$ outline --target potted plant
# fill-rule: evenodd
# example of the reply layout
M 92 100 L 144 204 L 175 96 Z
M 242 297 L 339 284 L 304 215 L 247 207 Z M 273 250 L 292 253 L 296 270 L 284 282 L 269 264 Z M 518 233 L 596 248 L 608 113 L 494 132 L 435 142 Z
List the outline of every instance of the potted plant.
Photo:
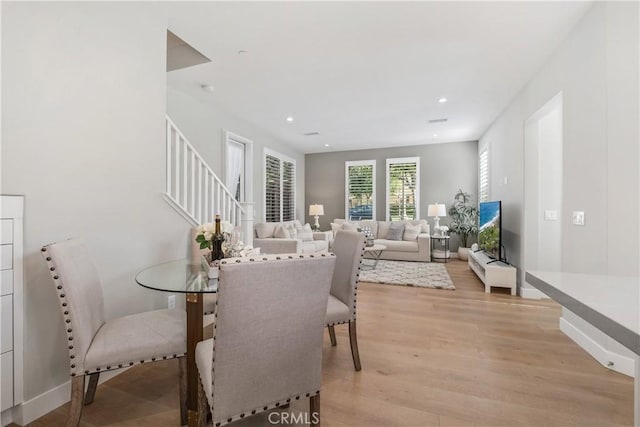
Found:
M 454 197 L 454 201 L 448 211 L 451 221 L 449 225 L 449 232 L 460 235 L 460 244 L 458 250 L 458 255 L 459 259 L 468 260 L 469 242 L 469 238 L 477 236 L 478 230 L 478 209 L 475 203 L 472 202 L 473 199 L 471 195 L 459 189 Z

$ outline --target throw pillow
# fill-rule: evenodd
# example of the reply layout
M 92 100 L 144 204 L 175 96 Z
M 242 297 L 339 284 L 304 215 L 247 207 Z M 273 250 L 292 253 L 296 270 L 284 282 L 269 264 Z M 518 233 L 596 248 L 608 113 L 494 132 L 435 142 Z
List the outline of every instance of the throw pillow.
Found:
M 289 234 L 289 238 L 293 239 L 297 239 L 297 230 L 295 227 L 295 225 L 291 224 L 286 228 Z
M 376 235 L 376 238 L 381 239 L 386 239 L 389 229 L 391 222 L 383 221 L 379 221 L 378 223 L 378 227 Z
M 392 222 L 389 228 L 389 230 L 386 237 L 387 240 L 402 240 L 403 236 L 404 229 L 405 227 L 403 223 L 399 222 Z
M 290 237 L 290 235 L 288 229 L 283 226 L 278 226 L 275 231 L 274 236 L 276 238 L 280 238 L 289 239 Z
M 313 241 L 313 232 L 310 225 L 308 223 L 301 227 L 296 227 L 297 234 L 297 238 L 303 241 Z
M 403 240 L 408 241 L 415 241 L 420 233 L 422 228 L 421 224 L 414 225 L 406 224 L 404 230 Z
M 343 224 L 331 223 L 331 229 L 333 233 L 334 239 L 338 231 L 343 229 Z
M 371 231 L 374 238 L 377 238 L 378 230 L 378 223 L 377 221 L 369 220 L 360 220 L 360 225 L 364 227 L 369 227 Z

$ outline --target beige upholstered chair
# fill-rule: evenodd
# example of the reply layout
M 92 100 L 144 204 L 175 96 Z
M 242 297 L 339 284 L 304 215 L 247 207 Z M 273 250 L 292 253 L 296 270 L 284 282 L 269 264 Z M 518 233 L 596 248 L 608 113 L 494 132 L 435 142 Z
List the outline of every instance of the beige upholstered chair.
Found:
M 196 361 L 200 377 L 199 404 L 200 425 L 204 425 L 208 406 L 211 411 L 214 426 L 220 426 L 273 408 L 287 405 L 293 400 L 310 397 L 310 419 L 314 425 L 319 423 L 319 406 L 322 358 L 322 340 L 327 300 L 336 258 L 332 253 L 306 255 L 289 254 L 227 259 L 222 261 L 213 338 L 199 343 L 196 350 Z
M 351 349 L 354 366 L 356 371 L 361 371 L 361 366 L 357 342 L 356 321 L 356 306 L 357 286 L 359 279 L 360 266 L 364 254 L 365 244 L 364 234 L 356 231 L 339 231 L 335 237 L 332 250 L 337 259 L 332 281 L 327 310 L 326 321 L 332 345 L 337 346 L 334 325 L 348 323 Z
M 100 373 L 144 363 L 174 358 L 178 358 L 182 377 L 186 368 L 186 318 L 184 310 L 160 310 L 130 315 L 106 321 L 104 317 L 102 290 L 97 272 L 86 247 L 80 239 L 72 239 L 43 247 L 41 252 L 46 261 L 56 289 L 67 335 L 70 364 L 70 373 L 72 378 L 71 405 L 67 426 L 79 426 L 83 403 L 88 405 L 93 401 Z M 186 425 L 186 391 L 181 386 L 180 395 L 181 419 Z M 89 385 L 85 396 L 85 376 L 89 376 Z

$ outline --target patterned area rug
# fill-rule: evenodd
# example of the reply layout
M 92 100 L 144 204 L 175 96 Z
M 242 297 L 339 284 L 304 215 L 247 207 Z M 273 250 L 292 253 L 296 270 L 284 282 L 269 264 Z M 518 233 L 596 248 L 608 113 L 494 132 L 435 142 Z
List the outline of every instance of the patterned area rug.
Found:
M 396 261 L 380 260 L 375 269 L 369 270 L 361 271 L 360 276 L 360 281 L 367 282 L 420 287 L 452 290 L 456 289 L 444 265 L 440 263 L 426 262 L 418 262 Z

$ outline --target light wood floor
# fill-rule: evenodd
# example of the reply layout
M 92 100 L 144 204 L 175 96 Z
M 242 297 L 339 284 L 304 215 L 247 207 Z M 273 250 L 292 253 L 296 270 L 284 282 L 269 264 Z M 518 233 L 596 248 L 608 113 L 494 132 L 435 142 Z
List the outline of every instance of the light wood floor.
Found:
M 325 335 L 321 402 L 323 426 L 581 426 L 631 426 L 633 418 L 633 380 L 604 368 L 558 330 L 559 306 L 549 301 L 524 300 L 496 290 L 490 295 L 484 294 L 481 282 L 466 268 L 466 262 L 455 261 L 445 264 L 458 290 L 452 291 L 361 283 L 358 299 L 358 334 L 363 370 L 357 373 L 353 371 L 346 326 L 336 327 L 338 346 L 333 348 Z M 81 426 L 178 426 L 177 362 L 167 361 L 135 367 L 100 386 L 94 403 L 84 409 Z M 29 426 L 64 426 L 67 408 L 66 404 Z M 243 421 L 241 425 L 269 425 L 263 416 Z M 302 401 L 290 406 L 293 413 L 307 409 Z

